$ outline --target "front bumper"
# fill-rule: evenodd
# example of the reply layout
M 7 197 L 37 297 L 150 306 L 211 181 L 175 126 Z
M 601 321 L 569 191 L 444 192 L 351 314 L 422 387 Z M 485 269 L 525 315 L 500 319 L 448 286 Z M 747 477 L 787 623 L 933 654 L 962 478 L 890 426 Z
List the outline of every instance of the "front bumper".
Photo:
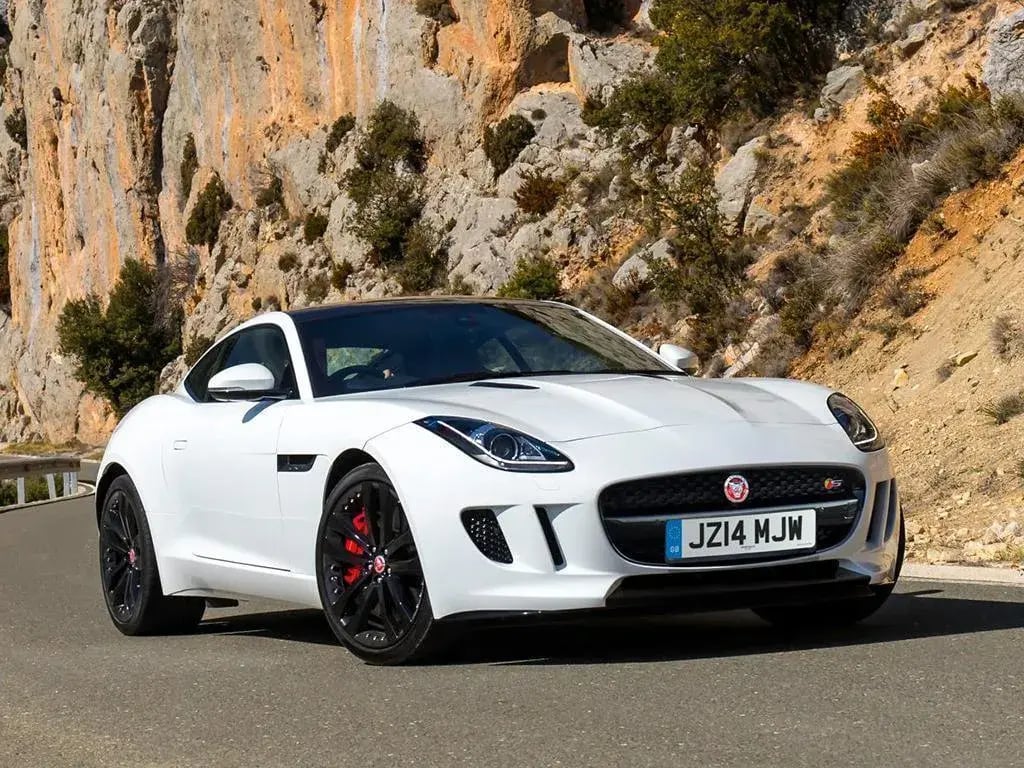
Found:
M 560 474 L 525 474 L 505 472 L 481 465 L 424 429 L 412 423 L 378 436 L 368 444 L 395 484 L 414 533 L 436 618 L 475 613 L 556 612 L 629 607 L 681 612 L 783 602 L 821 599 L 892 582 L 897 553 L 899 504 L 886 451 L 864 454 L 853 447 L 838 426 L 736 424 L 714 427 L 670 427 L 644 432 L 592 438 L 555 445 L 573 460 L 576 470 Z M 685 567 L 641 564 L 627 560 L 613 548 L 600 518 L 597 501 L 602 488 L 625 480 L 716 468 L 825 463 L 858 470 L 865 479 L 865 505 L 846 540 L 826 550 L 757 564 L 727 563 Z M 468 536 L 460 515 L 466 509 L 493 509 L 512 557 L 512 563 L 499 563 L 485 557 Z M 553 533 L 562 557 L 554 558 L 549 539 Z M 779 577 L 780 569 L 791 566 L 807 569 Z M 547 532 L 537 513 L 540 507 L 551 523 Z

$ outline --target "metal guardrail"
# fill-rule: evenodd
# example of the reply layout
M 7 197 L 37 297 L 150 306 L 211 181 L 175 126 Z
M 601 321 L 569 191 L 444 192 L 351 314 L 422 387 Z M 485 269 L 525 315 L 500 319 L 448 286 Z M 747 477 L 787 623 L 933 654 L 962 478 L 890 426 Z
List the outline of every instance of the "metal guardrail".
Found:
M 50 500 L 59 498 L 56 491 L 56 474 L 62 474 L 62 496 L 66 497 L 78 494 L 78 479 L 81 463 L 78 458 L 68 457 L 50 457 L 44 458 L 22 457 L 0 457 L 0 481 L 15 480 L 17 492 L 17 505 L 26 504 L 26 479 L 32 477 L 45 476 Z

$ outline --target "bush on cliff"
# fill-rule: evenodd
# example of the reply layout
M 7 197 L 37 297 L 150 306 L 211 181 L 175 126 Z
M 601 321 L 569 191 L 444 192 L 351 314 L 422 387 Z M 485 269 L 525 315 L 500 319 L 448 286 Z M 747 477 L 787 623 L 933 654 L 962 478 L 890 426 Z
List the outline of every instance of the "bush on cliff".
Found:
M 549 259 L 541 256 L 521 258 L 517 263 L 510 278 L 498 291 L 500 297 L 544 300 L 555 299 L 561 292 L 558 265 Z
M 232 207 L 233 201 L 219 176 L 214 175 L 208 182 L 200 194 L 193 208 L 186 226 L 186 238 L 188 243 L 194 245 L 205 245 L 210 248 L 216 243 L 221 222 L 225 213 Z
M 639 120 L 649 132 L 653 125 L 677 122 L 699 125 L 712 130 L 731 118 L 758 118 L 769 114 L 830 67 L 833 57 L 834 37 L 846 2 L 837 0 L 657 0 L 651 10 L 651 20 L 664 34 L 659 39 L 655 73 L 637 78 L 618 90 L 600 115 L 600 124 L 611 132 Z
M 356 147 L 356 166 L 347 172 L 343 180 L 346 193 L 355 205 L 354 215 L 346 222 L 347 229 L 368 244 L 372 262 L 386 266 L 398 264 L 404 259 L 406 237 L 419 220 L 424 204 L 422 173 L 426 163 L 426 151 L 416 116 L 385 100 L 379 104 L 369 119 Z
M 194 176 L 198 168 L 198 161 L 197 150 L 194 135 L 190 133 L 185 136 L 182 152 L 181 164 L 179 168 L 183 202 L 187 201 L 191 193 Z
M 493 127 L 487 127 L 484 132 L 483 147 L 485 154 L 491 163 L 494 169 L 495 176 L 500 176 L 511 166 L 522 151 L 535 136 L 535 130 L 531 122 L 521 115 L 515 114 L 506 118 Z
M 61 352 L 75 359 L 75 377 L 82 382 L 88 391 L 107 400 L 118 415 L 123 416 L 135 405 L 155 392 L 161 370 L 181 353 L 180 309 L 160 310 L 169 304 L 161 299 L 160 289 L 161 283 L 155 269 L 138 261 L 128 260 L 124 264 L 105 311 L 95 293 L 82 299 L 69 301 L 62 310 L 57 327 Z

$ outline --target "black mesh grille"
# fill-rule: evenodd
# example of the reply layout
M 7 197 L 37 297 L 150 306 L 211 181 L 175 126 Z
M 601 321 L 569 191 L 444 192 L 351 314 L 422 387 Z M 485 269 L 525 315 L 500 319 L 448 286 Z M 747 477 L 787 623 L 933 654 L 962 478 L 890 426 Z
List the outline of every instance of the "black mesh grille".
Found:
M 843 467 L 817 466 L 738 468 L 665 476 L 625 482 L 608 487 L 599 496 L 599 510 L 611 544 L 625 557 L 636 562 L 666 565 L 664 554 L 665 519 L 682 516 L 756 510 L 777 507 L 813 507 L 818 509 L 816 551 L 826 550 L 841 543 L 852 532 L 864 501 L 864 479 L 858 471 Z M 724 491 L 725 480 L 733 474 L 743 475 L 749 485 L 749 496 L 743 503 L 735 504 L 727 500 Z M 724 564 L 732 560 L 752 563 L 781 559 L 791 556 L 784 553 L 730 559 L 717 558 L 715 562 Z M 696 562 L 672 562 L 683 568 Z
M 501 563 L 508 564 L 513 563 L 513 558 L 494 512 L 489 509 L 473 509 L 463 511 L 462 520 L 465 528 L 470 538 L 482 554 L 491 560 Z
M 608 517 L 625 517 L 658 514 L 668 510 L 675 515 L 690 513 L 806 504 L 856 498 L 863 498 L 864 482 L 859 472 L 848 468 L 820 466 L 727 469 L 697 473 L 664 476 L 620 483 L 606 488 L 599 499 L 602 515 Z M 727 478 L 735 474 L 741 475 L 749 482 L 749 497 L 742 504 L 732 504 L 724 496 L 724 485 Z

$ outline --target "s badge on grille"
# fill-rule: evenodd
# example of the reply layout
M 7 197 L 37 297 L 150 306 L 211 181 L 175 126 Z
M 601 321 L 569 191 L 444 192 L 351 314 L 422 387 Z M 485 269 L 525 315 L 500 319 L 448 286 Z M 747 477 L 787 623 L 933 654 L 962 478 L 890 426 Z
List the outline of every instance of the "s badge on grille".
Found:
M 724 484 L 724 492 L 726 497 L 729 501 L 737 504 L 745 501 L 749 495 L 750 488 L 748 482 L 743 476 L 737 475 L 731 475 L 726 480 Z

